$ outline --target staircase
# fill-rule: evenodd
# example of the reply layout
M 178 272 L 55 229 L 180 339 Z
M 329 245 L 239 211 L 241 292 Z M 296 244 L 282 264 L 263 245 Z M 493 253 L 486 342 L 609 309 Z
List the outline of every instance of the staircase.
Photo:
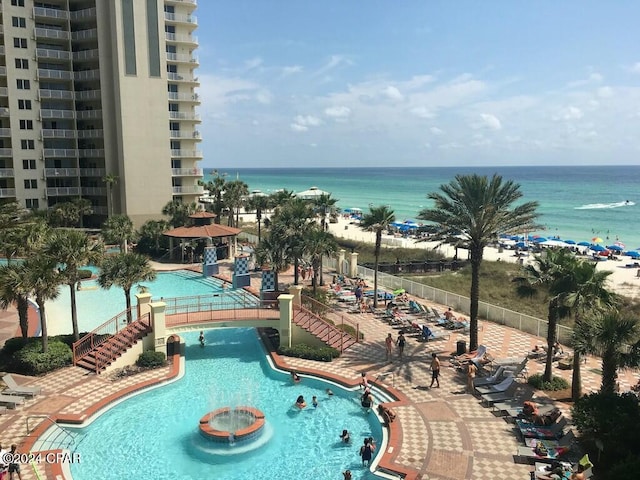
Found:
M 151 332 L 151 328 L 149 315 L 147 314 L 128 324 L 123 328 L 111 334 L 98 333 L 95 331 L 90 333 L 74 344 L 74 364 L 88 370 L 99 374 L 101 372 L 141 339 Z M 86 347 L 90 344 L 90 348 Z
M 342 352 L 357 342 L 357 339 L 352 335 L 340 329 L 303 307 L 296 306 L 294 312 L 293 319 L 293 323 L 310 333 L 322 341 L 328 346 L 336 349 Z

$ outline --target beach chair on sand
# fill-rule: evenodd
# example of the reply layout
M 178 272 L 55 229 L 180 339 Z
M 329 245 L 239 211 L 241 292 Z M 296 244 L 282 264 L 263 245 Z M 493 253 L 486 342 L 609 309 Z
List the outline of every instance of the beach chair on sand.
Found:
M 33 397 L 41 393 L 41 388 L 39 387 L 22 386 L 18 385 L 10 374 L 8 374 L 3 376 L 2 380 L 9 387 L 2 392 L 11 395 L 17 395 L 28 396 Z
M 8 406 L 10 408 L 15 409 L 17 405 L 24 404 L 25 400 L 24 397 L 17 395 L 10 395 L 0 394 L 0 404 Z

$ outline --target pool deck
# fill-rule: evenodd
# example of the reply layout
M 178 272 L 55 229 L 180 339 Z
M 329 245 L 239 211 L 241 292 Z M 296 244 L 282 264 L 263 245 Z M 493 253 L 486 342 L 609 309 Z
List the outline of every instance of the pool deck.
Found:
M 453 333 L 448 340 L 425 343 L 409 336 L 403 362 L 394 355 L 393 361 L 385 362 L 384 340 L 389 332 L 396 338 L 398 331 L 371 314 L 349 314 L 364 334 L 364 341 L 351 347 L 339 358 L 330 363 L 278 357 L 277 362 L 284 367 L 298 370 L 303 375 L 305 371 L 313 372 L 351 384 L 358 382 L 361 373 L 366 372 L 370 380 L 399 392 L 400 400 L 392 405 L 398 417 L 391 425 L 391 440 L 383 460 L 384 465 L 404 473 L 407 478 L 437 480 L 527 480 L 532 466 L 514 463 L 514 455 L 521 442 L 514 432 L 513 425 L 496 416 L 476 398 L 464 392 L 465 377 L 448 363 L 459 339 L 468 340 L 467 334 Z M 33 443 L 34 435 L 28 435 L 26 424 L 28 416 L 48 416 L 77 422 L 126 393 L 173 378 L 177 375 L 177 361 L 170 366 L 117 380 L 94 375 L 76 367 L 68 367 L 38 378 L 15 376 L 19 383 L 43 387 L 43 393 L 14 410 L 8 410 L 0 416 L 0 441 L 4 449 L 14 442 L 24 447 L 18 451 L 27 452 Z M 521 356 L 532 349 L 534 345 L 545 343 L 544 339 L 488 322 L 481 322 L 480 341 L 494 358 Z M 585 392 L 598 390 L 600 383 L 600 359 L 589 357 L 582 368 L 583 386 Z M 16 312 L 0 315 L 0 343 L 14 335 L 17 324 Z M 431 377 L 429 366 L 432 351 L 441 358 L 441 388 L 428 389 Z M 41 478 L 59 478 L 60 468 L 42 463 L 37 467 Z M 620 380 L 621 390 L 626 391 L 636 381 L 637 371 L 621 372 Z M 537 373 L 545 367 L 542 361 L 529 360 L 528 374 Z M 32 469 L 24 464 L 21 478 L 28 480 L 37 478 Z M 555 369 L 554 373 L 570 379 L 571 371 Z M 221 276 L 230 277 L 229 266 L 222 266 Z M 280 275 L 280 282 L 292 282 L 292 275 Z M 257 288 L 259 280 L 257 273 L 252 280 L 252 287 Z M 563 411 L 568 411 L 567 404 L 557 403 Z M 44 429 L 48 421 L 42 420 L 39 428 Z M 548 398 L 539 396 L 540 400 L 548 402 Z

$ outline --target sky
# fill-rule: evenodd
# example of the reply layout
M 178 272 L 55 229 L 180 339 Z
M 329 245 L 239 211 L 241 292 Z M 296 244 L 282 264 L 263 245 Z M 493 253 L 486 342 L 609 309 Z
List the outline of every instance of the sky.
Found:
M 433 0 L 200 0 L 196 11 L 200 84 L 204 167 L 356 167 L 633 164 L 640 164 L 640 3 L 636 0 L 599 1 Z

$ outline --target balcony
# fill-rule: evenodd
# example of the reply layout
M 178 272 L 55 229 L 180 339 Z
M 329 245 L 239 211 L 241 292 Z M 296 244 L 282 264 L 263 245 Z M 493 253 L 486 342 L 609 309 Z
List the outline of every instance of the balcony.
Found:
M 87 90 L 85 91 L 79 91 L 75 92 L 75 96 L 77 100 L 81 101 L 90 100 L 100 100 L 101 98 L 101 91 L 99 90 Z
M 75 110 L 53 110 L 41 109 L 40 114 L 42 119 L 48 118 L 63 119 L 75 119 Z
M 45 168 L 44 172 L 46 177 L 77 177 L 79 173 L 79 169 L 75 168 Z
M 107 194 L 107 188 L 105 187 L 82 187 L 82 195 L 93 196 L 106 196 Z
M 97 158 L 104 157 L 104 149 L 79 149 L 78 152 L 79 152 L 79 156 L 83 158 Z
M 96 8 L 88 8 L 86 9 L 70 12 L 70 20 L 88 20 L 96 18 Z
M 9 117 L 10 115 L 10 111 L 8 107 L 0 107 L 0 117 Z
M 38 93 L 39 93 L 39 99 L 53 99 L 70 100 L 74 100 L 74 92 L 67 90 L 46 90 L 40 89 Z
M 0 188 L 0 198 L 12 198 L 16 196 L 16 189 L 14 188 Z
M 190 112 L 181 112 L 169 111 L 169 116 L 170 120 L 183 120 L 200 122 L 200 115 L 196 113 Z
M 172 23 L 185 23 L 196 26 L 197 24 L 197 17 L 191 15 L 179 14 L 165 12 L 165 21 Z
M 6 76 L 6 66 L 0 66 L 0 75 L 2 76 Z
M 93 214 L 102 215 L 108 215 L 108 207 L 104 206 L 92 206 L 91 208 L 93 212 Z
M 37 59 L 47 59 L 66 60 L 70 60 L 72 56 L 71 52 L 64 50 L 59 50 L 40 48 L 36 48 L 36 55 Z
M 68 11 L 56 9 L 39 7 L 33 7 L 33 13 L 35 18 L 41 17 L 42 18 L 68 20 L 70 15 Z
M 98 177 L 103 178 L 106 174 L 106 169 L 102 168 L 81 168 L 80 171 L 80 176 L 83 177 Z
M 180 149 L 176 150 L 171 150 L 171 158 L 202 158 L 203 156 L 202 152 L 198 150 L 191 150 Z M 187 169 L 190 170 L 192 169 Z
M 49 149 L 45 148 L 43 152 L 45 157 L 71 158 L 76 158 L 79 150 L 73 149 Z
M 69 40 L 69 32 L 63 30 L 59 30 L 47 28 L 34 28 L 34 34 L 36 38 L 42 38 L 64 40 Z
M 178 34 L 167 32 L 165 32 L 165 38 L 167 42 L 176 43 L 183 43 L 188 44 L 194 46 L 198 46 L 198 41 L 197 37 L 191 35 L 183 34 Z
M 95 80 L 100 79 L 100 71 L 96 69 L 97 70 L 90 70 L 80 71 L 74 72 L 74 79 L 78 81 Z
M 8 88 L 6 87 L 0 87 L 0 97 L 7 97 L 8 95 Z
M 177 139 L 200 139 L 200 132 L 198 131 L 175 130 L 174 130 L 170 130 L 170 138 Z
M 73 52 L 72 56 L 74 61 L 93 60 L 99 58 L 99 51 L 96 49 L 91 49 L 89 50 L 85 50 Z
M 78 130 L 77 132 L 78 138 L 82 139 L 97 138 L 103 138 L 104 134 L 102 129 L 95 129 L 93 130 Z
M 13 153 L 11 148 L 0 148 L 0 157 L 12 157 Z
M 42 139 L 49 138 L 74 139 L 78 136 L 76 130 L 68 129 L 42 129 L 41 132 Z
M 174 4 L 181 5 L 186 4 L 196 6 L 197 4 L 197 0 L 165 0 L 167 4 Z
M 102 117 L 102 110 L 87 110 L 83 111 L 80 111 L 76 112 L 77 116 L 77 119 L 101 119 Z
M 199 95 L 195 93 L 186 93 L 172 92 L 168 92 L 168 99 L 174 101 L 183 101 L 193 103 L 200 103 L 199 99 Z
M 197 176 L 199 177 L 203 175 L 203 169 L 199 168 L 172 168 L 172 176 Z
M 0 46 L 0 55 L 4 56 L 5 54 L 5 48 L 4 46 Z
M 68 71 L 61 70 L 41 69 L 37 69 L 37 78 L 40 79 L 68 80 L 72 80 L 73 76 L 72 72 Z
M 14 169 L 12 168 L 0 168 L 0 178 L 10 178 L 14 176 Z
M 167 72 L 167 77 L 169 81 L 183 82 L 188 83 L 198 83 L 198 78 L 193 76 L 192 74 L 181 74 L 173 72 Z
M 81 187 L 53 187 L 46 189 L 46 196 L 77 196 L 81 194 Z
M 167 62 L 180 63 L 187 63 L 195 65 L 199 65 L 199 61 L 198 57 L 188 54 L 179 54 L 170 52 L 166 52 L 166 56 Z
M 190 194 L 196 194 L 200 195 L 204 193 L 204 187 L 199 185 L 193 185 L 189 186 L 173 186 L 173 195 Z
M 9 128 L 0 128 L 0 137 L 10 137 L 11 135 L 11 129 Z
M 81 40 L 92 40 L 97 39 L 97 29 L 95 28 L 90 29 L 75 31 L 71 33 L 71 39 L 76 41 Z

